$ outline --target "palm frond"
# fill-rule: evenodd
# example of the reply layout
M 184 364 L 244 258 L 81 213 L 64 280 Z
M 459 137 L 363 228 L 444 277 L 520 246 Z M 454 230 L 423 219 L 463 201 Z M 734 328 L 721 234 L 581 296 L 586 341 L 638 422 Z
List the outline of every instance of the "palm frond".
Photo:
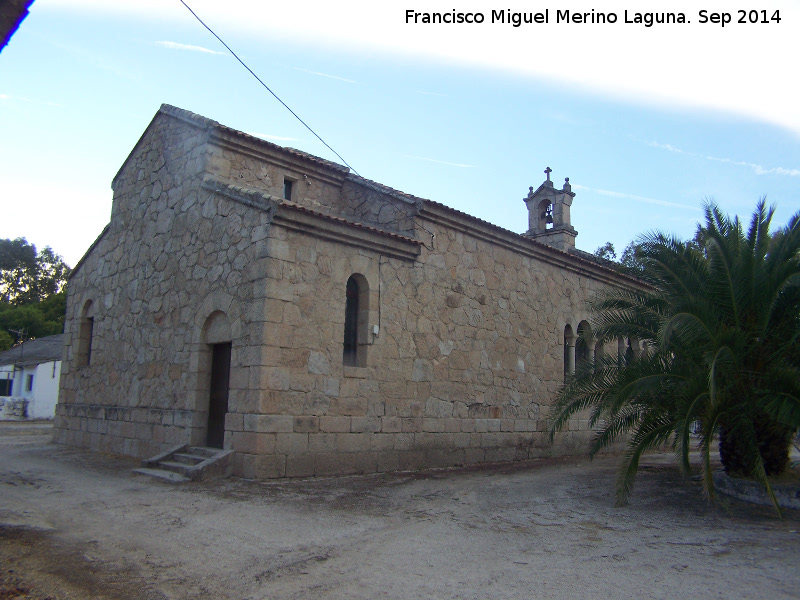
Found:
M 711 455 L 715 435 L 723 429 L 746 460 L 748 474 L 763 484 L 773 499 L 759 447 L 761 421 L 800 428 L 800 211 L 774 236 L 769 231 L 776 210 L 761 199 L 746 226 L 738 217 L 728 217 L 712 202 L 704 206 L 705 224 L 699 225 L 695 240 L 688 242 L 656 232 L 640 237 L 636 256 L 645 267 L 640 276 L 651 288 L 644 290 L 610 292 L 591 301 L 593 337 L 604 342 L 627 339 L 644 341 L 649 351 L 643 356 L 597 356 L 595 364 L 579 369 L 562 388 L 551 410 L 550 439 L 578 413 L 588 412 L 591 426 L 598 429 L 590 447 L 592 454 L 627 437 L 628 451 L 619 476 L 618 498 L 624 500 L 630 492 L 642 453 L 668 443 L 674 448 L 681 470 L 688 473 L 693 424 L 697 424 L 703 465 L 703 486 L 709 498 L 714 496 Z
M 616 494 L 618 506 L 624 505 L 627 501 L 633 486 L 642 454 L 651 449 L 659 447 L 669 440 L 673 430 L 673 423 L 669 418 L 665 417 L 661 419 L 652 419 L 642 425 L 629 443 L 629 449 L 617 479 Z

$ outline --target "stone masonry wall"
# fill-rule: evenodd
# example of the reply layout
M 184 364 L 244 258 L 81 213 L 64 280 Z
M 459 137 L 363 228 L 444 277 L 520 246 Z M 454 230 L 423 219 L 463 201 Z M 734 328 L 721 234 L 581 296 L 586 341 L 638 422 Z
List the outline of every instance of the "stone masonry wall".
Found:
M 265 365 L 258 404 L 252 412 L 229 415 L 228 425 L 239 474 L 255 478 L 356 473 L 515 460 L 584 451 L 590 434 L 587 421 L 574 420 L 553 446 L 549 442 L 545 420 L 548 407 L 563 378 L 563 328 L 587 318 L 586 301 L 605 285 L 428 221 L 423 226 L 435 234 L 435 243 L 414 262 L 393 259 L 272 227 L 265 309 Z M 379 334 L 369 347 L 366 368 L 344 367 L 342 357 L 346 280 L 353 273 L 365 275 L 370 287 L 370 323 L 379 325 Z
M 290 201 L 313 210 L 391 231 L 412 235 L 415 229 L 414 218 L 418 209 L 415 202 L 401 194 L 384 193 L 384 186 L 347 174 L 347 169 L 326 161 L 306 159 L 302 152 L 287 156 L 285 151 L 276 151 L 273 146 L 248 137 L 233 144 L 229 137 L 213 137 L 209 146 L 208 173 L 231 184 L 260 190 L 277 198 L 283 198 L 284 182 L 287 178 L 294 183 Z
M 292 181 L 291 201 L 317 211 L 333 213 L 340 203 L 341 187 L 346 169 L 337 165 L 332 166 L 324 161 L 305 159 L 301 153 L 287 155 L 286 151 L 278 151 L 270 144 L 266 144 L 255 138 L 242 139 L 233 144 L 229 136 L 213 136 L 208 147 L 209 158 L 206 171 L 211 175 L 234 185 L 260 190 L 279 199 L 283 198 L 285 179 Z
M 399 198 L 389 194 L 381 193 L 380 186 L 366 180 L 351 178 L 344 182 L 340 202 L 336 209 L 340 215 L 358 222 L 368 223 L 380 228 L 396 231 L 413 236 L 416 228 L 414 220 L 418 210 L 416 203 L 409 200 L 404 201 Z
M 210 343 L 232 341 L 229 405 L 224 446 L 233 449 L 235 474 L 257 478 L 357 473 L 514 460 L 583 451 L 590 432 L 586 421 L 577 419 L 550 445 L 545 422 L 549 405 L 564 376 L 564 330 L 588 318 L 587 300 L 616 281 L 613 273 L 422 199 L 411 203 L 346 177 L 346 169 L 286 152 L 177 109 L 161 110 L 115 178 L 111 223 L 74 271 L 68 286 L 66 334 L 55 438 L 62 443 L 143 457 L 182 443 L 205 444 L 208 418 Z M 346 283 L 353 274 L 366 286 L 366 362 L 360 367 L 343 365 Z M 89 301 L 94 305 L 91 363 L 83 367 L 79 354 L 81 324 Z M 284 176 L 302 181 L 290 205 L 279 201 Z M 342 216 L 414 237 L 424 243 L 343 222 Z
M 258 363 L 261 344 L 260 311 L 253 311 L 257 290 L 263 288 L 259 259 L 265 252 L 270 213 L 210 193 L 200 188 L 207 159 L 207 131 L 179 120 L 159 114 L 116 178 L 111 223 L 72 274 L 68 287 L 65 351 L 55 425 L 57 442 L 138 456 L 151 455 L 177 443 L 202 443 L 207 417 L 207 383 L 202 369 L 207 347 L 201 340 L 204 322 L 215 310 L 235 315 L 231 327 L 240 334 L 233 350 L 231 377 L 231 406 L 235 408 L 251 385 L 241 374 L 250 362 Z M 89 300 L 95 307 L 90 365 L 78 366 L 77 353 L 81 311 Z

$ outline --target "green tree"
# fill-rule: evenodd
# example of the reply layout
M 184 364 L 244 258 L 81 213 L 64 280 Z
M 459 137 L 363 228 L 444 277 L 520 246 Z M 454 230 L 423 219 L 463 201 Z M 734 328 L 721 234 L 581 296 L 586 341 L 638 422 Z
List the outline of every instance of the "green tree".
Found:
M 644 265 L 641 253 L 640 243 L 636 241 L 631 241 L 625 248 L 620 258 L 620 263 L 625 270 L 634 275 L 640 275 L 644 270 Z
M 9 349 L 13 346 L 14 342 L 14 338 L 6 331 L 0 329 L 0 352 L 2 352 Z
M 0 330 L 10 336 L 13 344 L 30 339 L 57 334 L 63 332 L 66 304 L 66 292 L 61 292 L 50 296 L 47 300 L 17 306 L 5 303 L 0 303 Z
M 51 297 L 64 291 L 66 287 L 67 279 L 71 270 L 69 266 L 64 262 L 62 257 L 54 252 L 48 245 L 45 248 L 38 252 L 36 262 L 37 267 L 36 271 L 35 288 L 36 296 L 40 301 L 44 301 Z
M 12 239 L 0 239 L 0 301 L 7 304 L 20 302 L 30 301 L 29 294 L 34 285 L 36 266 L 36 248 L 27 242 L 25 238 Z
M 65 287 L 70 270 L 61 257 L 48 246 L 39 251 L 23 237 L 15 239 L 0 239 L 0 331 L 4 333 L 0 338 L 0 347 L 29 339 L 63 332 L 66 297 Z
M 22 341 L 46 335 L 47 328 L 41 311 L 37 306 L 31 305 L 16 306 L 10 305 L 0 305 L 0 328 L 13 335 L 16 342 Z
M 40 310 L 44 321 L 48 323 L 56 323 L 59 327 L 59 333 L 63 328 L 66 306 L 66 289 L 57 293 L 51 295 L 37 304 L 33 305 Z
M 48 246 L 37 253 L 36 247 L 23 238 L 0 239 L 0 303 L 19 305 L 41 301 L 61 291 L 65 288 L 70 269 L 59 256 Z
M 617 257 L 614 246 L 611 242 L 607 242 L 602 246 L 598 247 L 593 254 L 599 258 L 611 261 L 615 261 Z
M 770 237 L 769 229 L 774 211 L 760 201 L 746 230 L 740 219 L 727 217 L 712 203 L 705 206 L 705 220 L 694 240 L 686 242 L 658 233 L 637 241 L 635 255 L 642 266 L 638 276 L 651 285 L 650 291 L 611 294 L 595 303 L 594 331 L 601 339 L 632 338 L 644 341 L 648 351 L 634 361 L 620 361 L 615 357 L 602 357 L 565 384 L 554 408 L 551 436 L 560 429 L 577 413 L 590 408 L 592 426 L 601 425 L 590 452 L 594 453 L 628 433 L 628 449 L 618 479 L 617 500 L 624 503 L 631 489 L 642 453 L 668 444 L 675 448 L 682 469 L 688 473 L 693 428 L 697 428 L 703 461 L 703 483 L 708 495 L 714 495 L 710 458 L 715 435 L 720 434 L 720 457 L 727 472 L 752 477 L 762 484 L 779 510 L 767 476 L 786 468 L 791 437 L 800 424 L 800 213 L 796 214 L 778 236 Z

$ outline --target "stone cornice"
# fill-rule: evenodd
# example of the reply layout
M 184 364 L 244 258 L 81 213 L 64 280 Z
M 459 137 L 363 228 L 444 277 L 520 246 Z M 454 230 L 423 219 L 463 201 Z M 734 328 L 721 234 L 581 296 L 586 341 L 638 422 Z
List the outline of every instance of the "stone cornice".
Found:
M 407 204 L 414 206 L 423 199 L 411 195 L 382 184 L 351 173 L 347 178 L 352 183 L 369 189 L 382 195 L 391 197 Z
M 136 152 L 157 119 L 161 116 L 165 116 L 201 131 L 206 131 L 208 141 L 220 147 L 244 154 L 260 160 L 265 160 L 296 171 L 307 170 L 309 174 L 313 173 L 317 178 L 340 187 L 350 171 L 348 167 L 290 148 L 284 147 L 226 126 L 218 122 L 187 110 L 163 103 L 117 172 L 112 182 L 112 189 L 130 159 Z
M 372 251 L 382 255 L 403 260 L 416 261 L 421 251 L 421 242 L 403 236 L 316 212 L 297 205 L 283 202 L 277 205 L 277 209 L 273 218 L 273 223 L 288 229 L 311 235 L 317 238 L 340 243 Z
M 340 187 L 347 180 L 413 205 L 418 211 L 414 220 L 424 219 L 462 232 L 521 254 L 602 282 L 630 289 L 648 289 L 648 285 L 635 278 L 581 257 L 552 247 L 433 201 L 421 199 L 355 175 L 346 167 L 290 148 L 286 148 L 225 126 L 199 115 L 168 105 L 162 105 L 153 121 L 161 115 L 174 119 L 207 133 L 207 142 L 214 147 L 226 149 L 283 166 L 296 172 L 307 171 L 318 179 Z M 422 243 L 417 240 L 300 206 L 275 197 L 256 189 L 241 188 L 207 175 L 201 184 L 205 190 L 220 194 L 258 209 L 272 212 L 274 222 L 289 229 L 305 232 L 329 240 L 371 250 L 406 260 L 414 260 L 419 256 Z M 149 126 L 129 156 L 133 155 L 149 130 Z M 561 189 L 553 192 L 568 193 Z M 119 172 L 125 168 L 126 160 Z
M 218 194 L 245 205 L 267 212 L 274 212 L 275 204 L 281 201 L 279 198 L 256 189 L 237 186 L 209 175 L 207 175 L 202 179 L 201 188 L 210 192 Z
M 166 104 L 162 104 L 157 114 L 164 114 L 191 126 L 208 131 L 216 140 L 232 142 L 263 151 L 272 151 L 313 164 L 328 171 L 339 173 L 344 177 L 350 172 L 349 168 L 334 162 L 291 148 L 278 145 L 263 139 L 229 127 L 218 122 L 190 111 Z
M 639 280 L 569 253 L 541 243 L 433 201 L 425 201 L 418 216 L 431 222 L 451 228 L 494 245 L 503 247 L 512 251 L 601 282 L 634 290 L 648 289 L 648 286 Z
M 389 257 L 413 261 L 419 256 L 422 243 L 411 238 L 331 215 L 325 214 L 253 189 L 233 185 L 210 176 L 206 176 L 201 184 L 203 189 L 260 210 L 271 213 L 271 221 L 275 225 L 323 239 L 373 251 Z
M 304 172 L 318 180 L 338 187 L 342 185 L 347 175 L 347 170 L 343 171 L 331 167 L 328 162 L 321 159 L 314 160 L 311 156 L 301 152 L 279 146 L 242 132 L 219 126 L 210 131 L 209 142 L 221 148 L 242 154 L 258 160 L 267 162 L 292 171 Z

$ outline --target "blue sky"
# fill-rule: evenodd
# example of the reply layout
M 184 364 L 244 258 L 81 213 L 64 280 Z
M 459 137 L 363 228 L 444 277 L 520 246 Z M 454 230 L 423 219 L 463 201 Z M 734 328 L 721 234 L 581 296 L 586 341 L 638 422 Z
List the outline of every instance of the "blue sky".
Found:
M 558 185 L 568 176 L 577 195 L 571 211 L 579 248 L 590 252 L 609 240 L 620 250 L 638 234 L 656 229 L 691 237 L 705 199 L 715 199 L 725 211 L 748 217 L 760 196 L 777 205 L 776 223 L 782 224 L 800 208 L 800 114 L 796 76 L 786 71 L 796 58 L 800 27 L 800 2 L 782 0 L 769 7 L 780 11 L 781 22 L 718 25 L 699 23 L 697 3 L 674 1 L 667 9 L 684 12 L 691 23 L 645 26 L 618 22 L 645 2 L 604 2 L 598 10 L 618 14 L 617 24 L 554 24 L 556 9 L 582 10 L 591 3 L 525 2 L 523 11 L 550 11 L 547 25 L 412 25 L 404 22 L 405 11 L 480 11 L 490 18 L 492 2 L 425 3 L 295 2 L 277 7 L 246 0 L 186 0 L 274 91 L 362 175 L 412 194 L 438 201 L 519 233 L 528 228 L 523 196 L 542 181 L 548 165 Z M 38 246 L 50 245 L 73 266 L 107 223 L 111 204 L 110 181 L 162 102 L 173 104 L 247 132 L 333 160 L 338 160 L 248 74 L 177 0 L 151 0 L 113 4 L 99 0 L 36 0 L 27 19 L 0 55 L 0 186 L 4 218 L 0 220 L 0 237 L 26 237 Z M 710 1 L 706 9 L 737 13 L 731 3 Z

